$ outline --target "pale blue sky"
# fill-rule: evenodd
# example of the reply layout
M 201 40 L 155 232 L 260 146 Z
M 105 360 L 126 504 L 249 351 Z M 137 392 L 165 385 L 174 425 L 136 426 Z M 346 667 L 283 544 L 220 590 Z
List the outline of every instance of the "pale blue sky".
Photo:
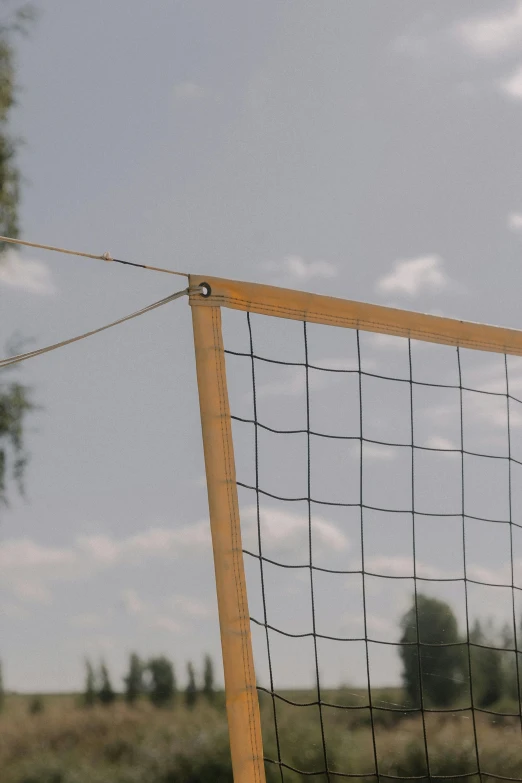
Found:
M 24 238 L 184 270 L 278 284 L 520 328 L 522 64 L 522 3 L 440 0 L 435 7 L 409 0 L 386 3 L 219 2 L 46 1 L 32 35 L 18 47 L 20 98 L 14 125 L 26 141 L 19 158 L 25 176 L 21 222 Z M 19 372 L 43 407 L 30 421 L 27 503 L 14 497 L 12 507 L 2 514 L 0 561 L 1 652 L 8 688 L 63 689 L 80 687 L 83 655 L 106 656 L 116 679 L 120 679 L 128 652 L 167 653 L 175 659 L 181 680 L 186 659 L 219 654 L 190 317 L 184 300 L 100 336 L 26 364 Z M 22 253 L 26 265 L 0 274 L 0 327 L 5 339 L 18 330 L 43 345 L 101 325 L 182 287 L 184 280 L 44 253 Z M 267 416 L 298 410 L 299 378 L 266 375 L 262 403 Z M 319 530 L 341 558 L 357 549 L 350 521 L 325 515 Z M 392 558 L 390 569 L 404 568 L 409 530 L 381 545 L 376 521 L 373 558 Z M 386 635 L 406 598 L 385 599 L 376 587 L 373 623 Z M 317 358 L 344 362 L 353 356 L 347 342 L 326 335 L 317 337 Z M 265 350 L 298 349 L 291 328 L 284 326 L 284 338 L 273 329 L 259 330 Z M 397 351 L 388 345 L 368 343 L 368 358 L 398 372 Z M 476 566 L 502 569 L 503 560 L 477 533 Z M 289 548 L 299 531 L 299 515 L 271 518 Z M 454 442 L 448 410 L 422 436 Z M 356 666 L 348 673 L 337 653 L 325 654 L 334 680 L 362 678 Z M 390 682 L 398 675 L 397 661 L 386 658 L 377 663 L 377 681 Z M 448 566 L 449 548 L 428 539 L 425 552 L 439 558 L 437 573 Z M 349 597 L 343 633 L 355 633 L 359 605 Z M 472 368 L 478 383 L 495 383 L 490 356 L 483 366 Z M 281 654 L 281 683 L 293 678 L 295 657 Z M 333 396 L 317 410 L 338 410 L 337 391 L 319 385 L 317 390 Z M 230 382 L 241 406 L 248 390 L 239 377 Z M 496 436 L 477 425 L 477 438 L 491 450 Z M 439 355 L 437 367 L 448 372 L 449 354 Z M 251 500 L 245 499 L 245 524 L 252 524 Z M 437 414 L 438 399 L 422 401 Z M 372 456 L 381 465 L 391 470 L 383 454 Z M 492 413 L 475 407 L 478 420 Z M 297 678 L 306 681 L 305 663 Z

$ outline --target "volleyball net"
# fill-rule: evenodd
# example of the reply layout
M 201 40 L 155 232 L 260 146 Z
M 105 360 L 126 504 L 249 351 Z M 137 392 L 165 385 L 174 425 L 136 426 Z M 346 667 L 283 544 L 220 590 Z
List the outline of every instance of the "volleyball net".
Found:
M 233 768 L 236 782 L 359 779 L 522 779 L 522 605 L 522 332 L 253 284 L 192 276 L 190 282 L 197 368 Z

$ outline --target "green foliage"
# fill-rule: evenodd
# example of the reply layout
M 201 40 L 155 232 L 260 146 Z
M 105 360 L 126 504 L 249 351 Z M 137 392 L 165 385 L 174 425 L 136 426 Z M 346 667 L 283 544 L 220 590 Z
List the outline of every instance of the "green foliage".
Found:
M 31 698 L 28 706 L 28 710 L 29 714 L 34 715 L 42 713 L 44 710 L 44 702 L 41 696 L 36 695 Z
M 46 697 L 46 720 L 26 720 L 27 696 L 9 696 L 5 715 L 0 716 L 0 778 L 3 783 L 160 783 L 232 783 L 226 712 L 211 706 L 202 698 L 193 710 L 158 710 L 144 700 L 137 709 L 119 701 L 110 709 L 78 710 L 74 696 Z M 476 769 L 475 745 L 470 717 L 452 713 L 441 716 L 430 716 L 428 727 L 429 758 L 432 779 L 455 781 Z M 361 781 L 374 768 L 373 746 L 370 726 L 360 722 L 360 710 L 336 710 L 324 713 L 329 769 L 348 774 Z M 421 717 L 409 714 L 396 726 L 378 726 L 378 759 L 382 781 L 393 776 L 399 781 L 427 774 Z M 309 773 L 325 768 L 316 710 L 298 710 L 281 702 L 277 711 L 281 753 L 285 763 Z M 489 716 L 477 714 L 481 764 L 489 773 L 514 779 L 522 779 L 522 748 L 518 718 L 492 725 Z M 269 697 L 261 707 L 265 753 L 268 758 L 277 759 L 277 744 L 273 727 L 273 708 Z M 266 764 L 267 783 L 281 783 L 281 774 L 277 764 Z M 284 782 L 295 783 L 306 778 L 285 769 Z M 311 692 L 294 692 L 302 703 L 314 697 Z M 312 775 L 311 779 L 326 783 L 326 776 Z M 333 689 L 327 697 L 339 703 Z M 390 691 L 389 695 L 394 702 L 400 694 Z M 374 697 L 387 696 L 376 689 Z M 357 688 L 362 702 L 366 693 Z M 472 774 L 468 780 L 477 783 Z
M 86 671 L 85 686 L 83 700 L 84 705 L 91 708 L 95 703 L 97 698 L 96 679 L 94 669 L 90 661 L 87 658 L 85 662 Z
M 212 704 L 215 700 L 215 694 L 214 669 L 213 662 L 210 656 L 206 654 L 204 661 L 203 684 L 203 693 L 206 699 Z
M 16 161 L 17 141 L 9 134 L 8 125 L 11 110 L 15 102 L 15 59 L 11 36 L 16 32 L 24 32 L 33 15 L 33 8 L 31 4 L 24 4 L 12 13 L 7 7 L 7 15 L 0 19 L 0 234 L 17 238 L 19 234 L 18 212 L 20 195 L 20 174 Z M 27 460 L 23 447 L 22 433 L 26 415 L 32 408 L 27 388 L 18 383 L 0 384 L 0 502 L 5 503 L 7 499 L 6 486 L 9 472 L 21 491 L 24 470 Z M 6 248 L 5 243 L 0 243 L 0 257 Z M 3 2 L 4 7 L 10 4 Z
M 485 632 L 479 620 L 476 621 L 470 633 L 470 641 L 479 645 L 487 645 L 487 647 L 478 647 L 472 646 L 470 650 L 471 664 L 471 678 L 474 703 L 478 706 L 484 708 L 490 707 L 502 698 L 505 693 L 507 672 L 503 665 L 503 653 L 496 649 L 492 649 L 495 645 L 492 627 L 489 623 L 488 633 Z
M 3 679 L 2 662 L 0 660 L 0 713 L 3 709 L 5 704 L 5 694 L 4 690 Z
M 26 387 L 16 382 L 8 384 L 0 384 L 0 502 L 7 503 L 7 479 L 9 468 L 12 476 L 16 482 L 20 491 L 23 492 L 23 476 L 27 458 L 23 444 L 23 430 L 26 414 L 32 410 L 33 406 L 29 398 L 29 391 Z
M 100 684 L 98 694 L 98 698 L 101 704 L 106 705 L 112 704 L 116 700 L 116 695 L 112 687 L 108 670 L 106 664 L 102 661 L 100 665 L 99 680 Z
M 188 681 L 185 691 L 185 705 L 190 709 L 194 708 L 197 701 L 198 695 L 193 664 L 190 661 L 187 665 L 187 669 Z
M 174 671 L 172 663 L 164 656 L 160 656 L 150 660 L 147 667 L 150 676 L 149 691 L 149 697 L 151 701 L 155 706 L 160 707 L 166 706 L 173 702 L 176 695 L 176 683 Z
M 26 762 L 22 766 L 21 775 L 15 779 L 15 783 L 67 783 L 66 773 L 63 768 L 58 759 L 47 761 Z
M 133 653 L 130 656 L 128 673 L 124 679 L 125 687 L 125 698 L 128 704 L 134 704 L 144 691 L 144 683 L 143 679 L 144 671 L 144 665 L 137 654 Z
M 504 661 L 505 699 L 517 702 L 517 712 L 519 708 L 518 704 L 522 699 L 522 693 L 519 696 L 519 686 L 522 691 L 522 652 L 510 652 L 504 654 Z M 522 623 L 517 633 L 517 642 L 516 646 L 512 627 L 506 624 L 502 630 L 500 640 L 500 646 L 507 650 L 521 649 L 522 641 Z
M 11 110 L 15 104 L 16 95 L 15 56 L 12 43 L 13 33 L 26 32 L 35 14 L 32 3 L 24 3 L 13 12 L 7 11 L 7 15 L 0 19 L 0 234 L 12 237 L 19 237 L 19 225 L 18 214 L 20 194 L 20 174 L 16 160 L 18 141 L 11 136 L 8 130 L 8 125 Z M 0 253 L 5 249 L 5 245 L 0 244 Z M 10 6 L 5 1 L 3 7 Z
M 450 705 L 456 701 L 463 688 L 464 676 L 464 649 L 459 646 L 437 646 L 457 643 L 461 641 L 455 616 L 450 606 L 444 602 L 421 594 L 417 595 L 417 606 L 414 598 L 410 609 L 406 612 L 401 621 L 401 645 L 400 651 L 403 667 L 403 683 L 410 705 L 421 706 L 421 682 L 424 701 L 429 705 L 442 707 Z M 418 647 L 417 642 L 434 645 L 429 647 Z

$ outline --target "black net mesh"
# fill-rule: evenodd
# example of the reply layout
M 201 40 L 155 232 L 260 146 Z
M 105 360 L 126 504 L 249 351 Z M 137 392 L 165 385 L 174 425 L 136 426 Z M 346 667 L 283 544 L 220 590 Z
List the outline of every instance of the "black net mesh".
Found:
M 323 781 L 343 777 L 408 780 L 487 778 L 522 780 L 521 637 L 522 543 L 522 400 L 515 395 L 522 387 L 522 364 L 520 359 L 241 313 L 225 316 L 225 342 L 252 628 L 268 780 L 293 781 L 308 777 Z

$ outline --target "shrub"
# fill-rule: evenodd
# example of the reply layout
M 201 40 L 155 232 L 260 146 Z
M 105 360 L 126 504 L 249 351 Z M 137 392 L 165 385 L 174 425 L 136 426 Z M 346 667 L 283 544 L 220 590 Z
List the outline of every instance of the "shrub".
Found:
M 35 696 L 31 698 L 28 706 L 28 710 L 30 714 L 34 715 L 43 712 L 44 708 L 44 702 L 41 696 Z

